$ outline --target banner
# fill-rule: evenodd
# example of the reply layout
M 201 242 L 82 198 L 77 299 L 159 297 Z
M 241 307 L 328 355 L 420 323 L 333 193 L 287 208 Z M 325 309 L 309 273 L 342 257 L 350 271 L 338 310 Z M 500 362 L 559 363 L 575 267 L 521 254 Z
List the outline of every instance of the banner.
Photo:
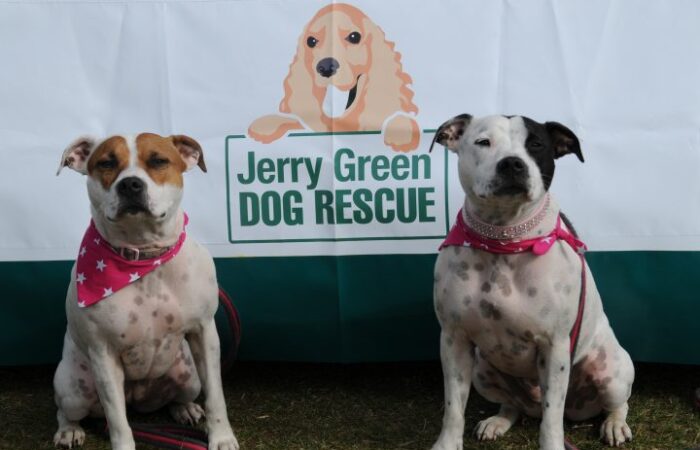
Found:
M 459 113 L 524 115 L 538 121 L 557 120 L 572 129 L 581 141 L 585 164 L 572 157 L 559 159 L 551 191 L 599 261 L 620 257 L 632 265 L 637 251 L 671 253 L 700 251 L 700 6 L 700 1 L 490 1 L 354 0 L 347 4 L 314 0 L 158 1 L 0 1 L 0 133 L 0 256 L 12 294 L 3 306 L 14 312 L 28 283 L 44 283 L 49 260 L 68 271 L 90 217 L 84 177 L 70 171 L 54 176 L 63 150 L 76 136 L 141 133 L 186 134 L 202 144 L 208 172 L 193 170 L 185 175 L 184 207 L 190 218 L 188 232 L 207 247 L 221 266 L 234 265 L 248 275 L 245 279 L 221 269 L 218 274 L 224 286 L 236 280 L 244 321 L 257 327 L 243 344 L 242 354 L 259 358 L 251 347 L 271 337 L 264 330 L 292 330 L 324 324 L 343 351 L 331 350 L 320 359 L 353 359 L 363 352 L 349 323 L 378 325 L 394 318 L 380 304 L 397 300 L 398 291 L 379 290 L 375 311 L 357 312 L 363 295 L 355 283 L 370 283 L 340 261 L 364 261 L 351 267 L 374 267 L 375 283 L 402 275 L 374 263 L 406 261 L 413 280 L 403 280 L 402 300 L 417 307 L 400 325 L 406 334 L 421 326 L 422 355 L 436 355 L 430 294 L 431 264 L 437 249 L 463 202 L 455 155 L 439 147 L 427 153 L 437 126 Z M 286 316 L 271 318 L 254 303 L 273 295 L 257 286 L 298 286 L 287 274 L 253 272 L 280 256 L 274 267 L 310 263 L 309 270 L 326 273 L 327 314 L 309 321 L 286 309 L 303 304 L 303 288 L 284 300 Z M 628 300 L 645 306 L 643 323 L 663 307 L 650 290 L 618 289 L 603 281 L 602 285 L 624 297 L 602 297 L 622 313 Z M 58 312 L 66 284 L 52 274 L 51 306 Z M 295 349 L 263 357 L 308 359 L 302 338 Z M 601 275 L 624 287 L 631 274 L 608 262 L 614 271 Z M 38 267 L 35 281 L 16 277 L 20 267 Z M 634 269 L 651 277 L 665 268 L 650 263 Z M 403 355 L 398 334 L 383 354 Z M 661 351 L 650 344 L 636 354 L 652 360 Z M 697 283 L 688 266 L 680 285 Z M 320 281 L 312 278 L 305 287 L 312 293 Z M 682 294 L 670 301 L 687 305 Z

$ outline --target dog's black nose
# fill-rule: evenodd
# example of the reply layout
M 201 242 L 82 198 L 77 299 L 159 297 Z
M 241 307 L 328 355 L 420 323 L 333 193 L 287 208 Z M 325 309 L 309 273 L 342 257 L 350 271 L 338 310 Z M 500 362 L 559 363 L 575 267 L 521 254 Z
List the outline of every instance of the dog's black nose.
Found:
M 328 78 L 334 75 L 337 71 L 339 67 L 339 64 L 337 60 L 333 58 L 325 58 L 318 62 L 316 68 L 317 72 L 322 76 Z
M 496 172 L 501 175 L 510 177 L 526 175 L 528 171 L 527 167 L 525 163 L 521 158 L 517 157 L 506 157 L 499 161 L 496 167 Z
M 140 178 L 136 177 L 126 177 L 119 182 L 117 186 L 117 192 L 121 195 L 127 197 L 135 197 L 140 195 L 144 191 L 146 187 L 144 183 Z

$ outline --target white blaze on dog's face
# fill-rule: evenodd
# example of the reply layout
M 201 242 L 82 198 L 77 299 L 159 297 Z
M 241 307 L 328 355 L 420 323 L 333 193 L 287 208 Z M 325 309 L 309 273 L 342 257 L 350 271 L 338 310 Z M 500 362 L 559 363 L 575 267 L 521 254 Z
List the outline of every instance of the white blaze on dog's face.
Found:
M 579 141 L 573 132 L 561 124 L 554 122 L 539 123 L 523 116 L 492 116 L 476 118 L 464 113 L 447 121 L 437 130 L 433 143 L 437 142 L 458 154 L 459 177 L 461 185 L 469 198 L 480 203 L 501 204 L 522 204 L 539 201 L 549 189 L 554 173 L 555 159 L 573 152 L 583 162 Z
M 114 223 L 135 218 L 159 222 L 165 221 L 174 215 L 178 208 L 182 197 L 183 173 L 195 165 L 206 171 L 201 146 L 193 139 L 183 135 L 164 137 L 150 133 L 143 133 L 136 136 L 113 136 L 101 141 L 88 137 L 82 137 L 75 141 L 64 151 L 59 168 L 69 167 L 88 176 L 88 192 L 95 218 Z

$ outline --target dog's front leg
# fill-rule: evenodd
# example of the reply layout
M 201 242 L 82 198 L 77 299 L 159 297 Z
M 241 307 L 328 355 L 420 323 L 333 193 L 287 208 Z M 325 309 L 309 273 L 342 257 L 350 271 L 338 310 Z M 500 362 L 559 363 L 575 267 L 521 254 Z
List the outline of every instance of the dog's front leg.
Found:
M 220 362 L 220 345 L 215 323 L 213 318 L 201 325 L 201 329 L 196 332 L 191 333 L 187 336 L 204 392 L 205 396 L 205 414 L 209 439 L 209 450 L 238 450 L 239 446 L 229 422 L 222 385 Z
M 541 338 L 537 340 L 538 348 L 538 358 L 537 363 L 540 385 L 542 393 L 542 420 L 540 428 L 540 450 L 564 450 L 564 432 L 563 425 L 565 402 L 568 386 L 570 369 L 569 336 L 558 336 L 550 338 Z
M 135 442 L 127 419 L 124 386 L 124 371 L 118 356 L 107 346 L 88 350 L 92 372 L 95 380 L 96 389 L 108 424 L 112 450 L 135 450 Z
M 463 438 L 465 422 L 464 414 L 470 390 L 472 370 L 474 363 L 474 348 L 462 330 L 452 329 L 442 329 L 440 343 L 440 350 L 444 381 L 445 404 L 442 429 L 439 438 L 432 448 L 434 450 L 448 450 L 461 449 L 463 445 Z

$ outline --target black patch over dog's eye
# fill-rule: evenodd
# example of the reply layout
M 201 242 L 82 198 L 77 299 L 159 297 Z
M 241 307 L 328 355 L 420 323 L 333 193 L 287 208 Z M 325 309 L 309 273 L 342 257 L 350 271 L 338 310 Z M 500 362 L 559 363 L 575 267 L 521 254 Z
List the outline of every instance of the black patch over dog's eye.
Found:
M 313 48 L 317 45 L 318 41 L 315 37 L 311 36 L 309 36 L 306 41 L 307 45 L 309 48 Z
M 361 34 L 358 32 L 351 32 L 346 38 L 347 41 L 353 44 L 358 44 L 361 40 Z
M 537 152 L 543 149 L 544 147 L 543 143 L 538 139 L 530 139 L 527 143 L 527 147 L 531 150 Z
M 476 145 L 484 147 L 490 147 L 490 140 L 485 138 L 480 138 L 482 139 L 477 139 L 475 142 Z
M 109 159 L 98 161 L 96 164 L 97 167 L 102 170 L 111 170 L 117 167 L 117 163 L 116 158 L 112 157 Z
M 153 156 L 148 160 L 147 164 L 150 168 L 157 169 L 163 168 L 167 166 L 170 162 L 169 160 L 158 156 Z

